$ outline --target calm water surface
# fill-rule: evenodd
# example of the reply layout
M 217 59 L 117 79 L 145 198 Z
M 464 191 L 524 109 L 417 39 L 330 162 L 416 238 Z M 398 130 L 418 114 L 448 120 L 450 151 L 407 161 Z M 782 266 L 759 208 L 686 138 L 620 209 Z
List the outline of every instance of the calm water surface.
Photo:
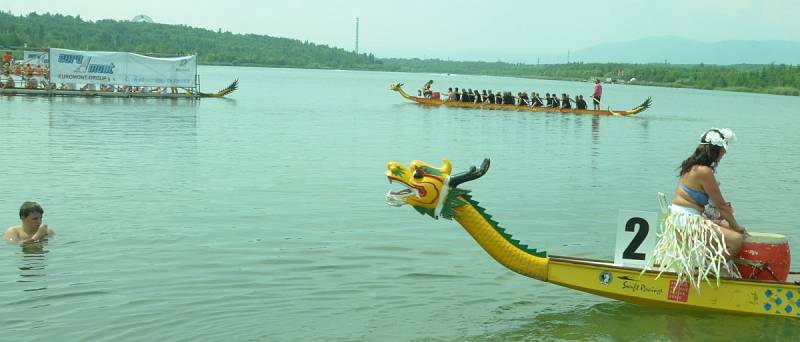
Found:
M 450 86 L 590 95 L 592 84 L 491 77 L 219 67 L 200 67 L 203 87 L 210 92 L 239 77 L 242 87 L 229 98 L 197 101 L 0 97 L 0 214 L 2 227 L 18 223 L 17 210 L 24 200 L 37 200 L 46 208 L 45 220 L 58 234 L 43 247 L 0 246 L 0 341 L 140 341 L 381 340 L 512 340 L 661 341 L 706 340 L 713 337 L 731 340 L 796 340 L 800 323 L 783 319 L 650 309 L 606 299 L 518 276 L 496 263 L 455 222 L 422 217 L 409 207 L 389 208 L 382 197 L 390 187 L 383 174 L 387 162 L 419 159 L 437 165 L 447 157 L 458 171 L 491 157 L 491 172 L 467 186 L 494 217 L 523 242 L 553 254 L 612 259 L 617 215 L 620 209 L 656 211 L 655 192 L 673 193 L 678 163 L 691 153 L 701 132 L 711 127 L 732 127 L 739 136 L 718 170 L 724 194 L 736 205 L 738 219 L 752 230 L 785 234 L 793 246 L 800 246 L 796 212 L 800 199 L 800 136 L 797 132 L 800 98 L 606 84 L 604 104 L 625 110 L 653 95 L 655 107 L 635 117 L 602 117 L 421 107 L 407 102 L 387 89 L 390 82 L 406 82 L 413 92 L 431 77 L 439 89 Z

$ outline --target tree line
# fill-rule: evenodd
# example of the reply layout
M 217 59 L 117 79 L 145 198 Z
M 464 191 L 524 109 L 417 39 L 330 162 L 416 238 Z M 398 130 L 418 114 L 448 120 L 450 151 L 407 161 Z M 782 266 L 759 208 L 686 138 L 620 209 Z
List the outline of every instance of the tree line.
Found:
M 60 47 L 69 49 L 134 52 L 151 55 L 174 55 L 197 54 L 199 64 L 388 71 L 487 75 L 531 78 L 568 80 L 609 79 L 648 85 L 753 92 L 800 96 L 800 65 L 703 65 L 592 63 L 579 63 L 537 65 L 501 62 L 446 61 L 437 59 L 415 59 L 377 58 L 371 53 L 357 53 L 339 48 L 292 39 L 250 34 L 237 34 L 220 30 L 215 31 L 187 26 L 110 20 L 86 21 L 77 16 L 31 13 L 20 17 L 0 11 L 0 46 Z
M 579 63 L 535 65 L 515 63 L 493 62 L 462 62 L 435 60 L 405 59 L 382 59 L 387 66 L 397 66 L 396 71 L 465 74 L 475 74 L 516 77 L 583 81 L 598 78 L 602 80 L 611 79 L 615 82 L 622 82 L 646 85 L 765 93 L 800 96 L 800 65 L 771 64 L 767 65 L 735 65 L 727 66 L 699 64 L 695 65 L 599 63 Z
M 153 55 L 180 55 L 197 54 L 198 63 L 249 66 L 272 66 L 279 67 L 357 69 L 366 70 L 381 69 L 383 63 L 372 54 L 358 54 L 337 48 L 291 39 L 251 34 L 237 34 L 179 25 L 107 20 L 85 21 L 80 18 L 58 14 L 43 14 L 31 13 L 25 16 L 16 16 L 0 11 L 0 46 L 29 47 L 45 48 L 52 47 L 81 50 L 106 51 L 122 51 Z

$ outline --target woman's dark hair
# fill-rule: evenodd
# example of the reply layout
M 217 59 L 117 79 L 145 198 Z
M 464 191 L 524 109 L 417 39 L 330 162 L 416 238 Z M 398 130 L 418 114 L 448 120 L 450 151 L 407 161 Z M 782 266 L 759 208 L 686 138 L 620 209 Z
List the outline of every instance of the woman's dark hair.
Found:
M 722 147 L 711 144 L 707 137 L 709 133 L 714 132 L 724 139 L 726 138 L 719 129 L 711 129 L 701 136 L 700 143 L 693 154 L 688 158 L 682 162 L 680 167 L 681 171 L 679 175 L 681 176 L 687 173 L 696 165 L 701 165 L 708 166 L 714 171 L 718 163 Z
M 19 215 L 20 219 L 25 218 L 31 214 L 35 212 L 36 212 L 42 215 L 44 214 L 43 208 L 37 203 L 35 202 L 25 201 L 20 208 Z
M 699 165 L 708 166 L 714 171 L 716 167 L 721 153 L 722 147 L 710 144 L 700 144 L 696 149 L 692 155 L 681 163 L 679 177 L 689 172 L 694 166 Z

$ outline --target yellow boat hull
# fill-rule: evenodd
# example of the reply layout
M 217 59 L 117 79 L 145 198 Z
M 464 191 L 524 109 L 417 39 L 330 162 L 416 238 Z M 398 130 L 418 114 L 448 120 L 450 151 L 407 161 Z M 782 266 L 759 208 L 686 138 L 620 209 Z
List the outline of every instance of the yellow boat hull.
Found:
M 719 287 L 714 284 L 703 283 L 698 291 L 685 282 L 678 284 L 674 274 L 665 273 L 658 277 L 658 273 L 649 271 L 642 274 L 641 270 L 617 266 L 610 262 L 566 257 L 550 256 L 548 266 L 548 282 L 585 292 L 640 305 L 663 308 L 711 311 L 744 314 L 770 315 L 800 318 L 800 286 L 795 283 L 747 280 L 728 278 L 721 278 Z
M 453 175 L 451 163 L 445 159 L 443 167 L 437 168 L 418 160 L 411 162 L 408 168 L 397 162 L 388 163 L 385 175 L 391 183 L 402 187 L 402 190 L 387 193 L 387 203 L 396 206 L 402 203 L 409 204 L 419 213 L 437 219 L 442 218 L 457 221 L 491 257 L 508 269 L 524 276 L 589 293 L 645 306 L 731 313 L 800 318 L 800 273 L 790 273 L 787 281 L 750 280 L 720 277 L 718 282 L 714 273 L 713 282 L 702 282 L 697 289 L 686 281 L 678 282 L 676 273 L 661 273 L 616 265 L 610 261 L 548 255 L 545 251 L 523 244 L 504 228 L 473 198 L 469 190 L 458 187 L 464 183 L 482 177 L 488 170 L 490 163 L 489 159 L 485 159 L 480 168 L 474 166 L 463 172 Z

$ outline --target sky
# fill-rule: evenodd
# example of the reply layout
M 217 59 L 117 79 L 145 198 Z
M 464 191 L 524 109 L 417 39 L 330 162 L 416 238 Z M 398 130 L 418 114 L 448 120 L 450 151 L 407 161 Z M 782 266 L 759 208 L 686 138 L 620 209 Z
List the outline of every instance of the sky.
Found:
M 781 40 L 800 41 L 800 0 L 673 0 L 667 1 L 619 0 L 615 1 L 589 0 L 531 1 L 511 0 L 502 1 L 468 0 L 453 1 L 385 0 L 345 0 L 333 1 L 311 0 L 264 0 L 194 1 L 140 0 L 130 1 L 38 0 L 32 1 L 0 0 L 0 10 L 17 15 L 33 12 L 78 15 L 85 20 L 113 19 L 128 20 L 139 14 L 145 14 L 158 23 L 177 24 L 241 33 L 250 33 L 289 38 L 353 50 L 355 46 L 355 20 L 360 19 L 359 52 L 371 53 L 381 58 L 438 58 L 448 60 L 474 60 L 516 62 L 531 62 L 540 57 L 562 55 L 602 43 L 627 41 L 660 36 L 675 36 L 709 42 L 728 40 Z

